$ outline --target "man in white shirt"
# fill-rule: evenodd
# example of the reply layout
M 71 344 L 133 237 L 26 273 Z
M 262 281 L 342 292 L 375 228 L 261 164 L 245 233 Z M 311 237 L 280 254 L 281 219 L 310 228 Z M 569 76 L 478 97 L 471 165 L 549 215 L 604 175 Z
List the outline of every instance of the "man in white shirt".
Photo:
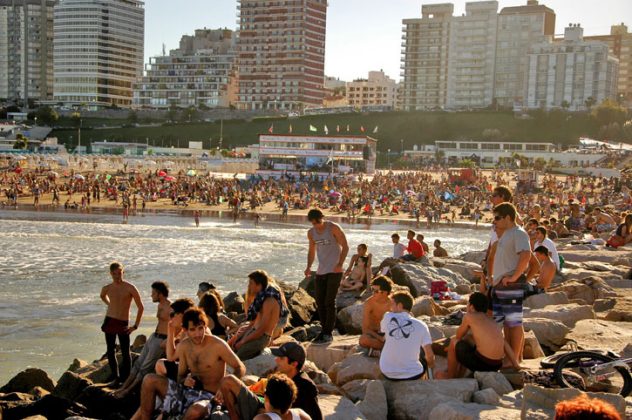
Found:
M 399 242 L 400 238 L 400 236 L 396 233 L 395 233 L 391 235 L 392 241 L 394 245 L 393 257 L 396 258 L 401 258 L 406 252 L 406 246 L 403 244 Z
M 533 250 L 540 246 L 546 247 L 549 252 L 549 255 L 555 264 L 557 272 L 559 272 L 561 268 L 560 265 L 560 260 L 556 246 L 554 242 L 548 237 L 546 228 L 539 226 L 536 228 L 535 237 L 536 240 L 533 246 Z
M 435 360 L 432 348 L 432 341 L 427 324 L 413 317 L 410 312 L 413 304 L 413 299 L 409 292 L 403 291 L 394 293 L 391 298 L 391 311 L 384 314 L 381 323 L 381 330 L 385 335 L 385 342 L 380 358 L 380 370 L 387 379 L 395 381 L 412 380 L 419 380 L 425 372 L 420 359 L 420 350 L 423 346 L 428 367 L 433 368 Z

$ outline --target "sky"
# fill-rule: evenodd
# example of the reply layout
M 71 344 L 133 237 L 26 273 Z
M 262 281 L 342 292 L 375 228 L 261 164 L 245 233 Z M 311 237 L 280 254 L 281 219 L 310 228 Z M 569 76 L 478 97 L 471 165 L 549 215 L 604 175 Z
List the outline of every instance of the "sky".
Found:
M 421 17 L 421 4 L 446 3 L 450 0 L 423 1 L 419 0 L 329 0 L 327 19 L 325 74 L 347 81 L 367 77 L 368 71 L 383 70 L 391 78 L 399 81 L 402 37 L 402 20 Z M 161 55 L 163 43 L 167 52 L 178 47 L 180 36 L 187 34 L 192 35 L 195 29 L 207 28 L 212 29 L 223 28 L 238 29 L 237 0 L 145 0 L 146 17 L 145 22 L 145 62 L 149 62 L 147 57 Z M 556 34 L 562 34 L 569 23 L 580 23 L 586 35 L 598 35 L 609 34 L 611 25 L 623 22 L 632 30 L 632 0 L 539 0 L 543 4 L 556 11 Z M 525 5 L 527 0 L 499 0 L 499 11 L 504 7 Z M 453 0 L 455 17 L 465 13 L 465 0 Z

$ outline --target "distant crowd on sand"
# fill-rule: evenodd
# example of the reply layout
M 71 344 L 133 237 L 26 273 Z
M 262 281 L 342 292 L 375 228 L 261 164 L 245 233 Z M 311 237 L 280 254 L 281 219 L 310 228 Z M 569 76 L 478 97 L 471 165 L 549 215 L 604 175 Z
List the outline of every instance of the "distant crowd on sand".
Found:
M 382 375 L 389 381 L 410 381 L 459 378 L 469 372 L 497 371 L 508 368 L 520 369 L 524 344 L 523 299 L 532 294 L 546 293 L 556 273 L 563 269 L 564 262 L 557 253 L 555 238 L 573 234 L 576 230 L 558 226 L 541 207 L 528 213 L 520 213 L 510 188 L 501 185 L 491 189 L 486 198 L 492 211 L 492 228 L 485 258 L 480 271 L 480 289 L 467 297 L 467 309 L 454 336 L 447 342 L 433 343 L 427 323 L 412 316 L 413 296 L 395 286 L 388 273 L 395 264 L 425 264 L 430 248 L 414 230 L 407 231 L 407 245 L 401 244 L 399 234 L 392 234 L 393 255 L 375 268 L 367 243 L 359 244 L 345 269 L 349 248 L 344 230 L 337 223 L 327 220 L 321 209 L 311 209 L 306 216 L 311 226 L 307 233 L 308 250 L 305 276 L 314 279 L 314 293 L 321 332 L 309 345 L 328 346 L 336 332 L 336 296 L 346 290 L 370 289 L 372 294 L 364 304 L 361 335 L 358 343 L 368 357 L 377 357 Z M 212 284 L 204 282 L 199 285 L 196 302 L 188 298 L 169 301 L 169 284 L 160 280 L 152 284 L 152 301 L 157 304 L 158 324 L 132 367 L 129 347 L 130 336 L 138 327 L 145 309 L 138 290 L 124 279 L 124 266 L 116 262 L 109 267 L 112 281 L 102 289 L 101 298 L 108 307 L 102 328 L 105 335 L 114 397 L 125 398 L 140 386 L 140 405 L 133 419 L 149 419 L 155 416 L 195 419 L 321 419 L 317 387 L 303 371 L 307 352 L 301 343 L 293 342 L 270 348 L 275 360 L 277 373 L 248 386 L 241 380 L 246 371 L 244 361 L 256 357 L 281 335 L 288 322 L 289 310 L 280 286 L 265 271 L 257 270 L 249 273 L 244 307 L 247 319 L 239 324 L 224 312 L 222 298 Z M 632 217 L 618 214 L 624 221 L 617 226 L 614 218 L 600 209 L 593 209 L 589 215 L 582 215 L 580 229 L 590 229 L 599 234 L 607 224 L 622 244 L 632 240 Z M 582 399 L 558 404 L 557 419 L 581 418 L 584 409 L 594 409 L 595 402 Z M 440 344 L 447 354 L 447 371 L 435 371 L 435 355 L 433 347 Z M 573 199 L 559 209 L 565 219 L 576 220 L 577 203 Z M 435 240 L 433 255 L 441 259 L 449 253 Z M 117 338 L 122 352 L 122 365 L 118 366 L 115 350 Z M 137 307 L 134 325 L 129 323 L 132 301 Z M 435 297 L 439 298 L 447 290 L 438 283 Z M 616 411 L 603 419 L 619 418 Z
M 2 205 L 16 205 L 20 197 L 31 197 L 34 207 L 51 206 L 62 206 L 68 210 L 89 211 L 93 205 L 101 205 L 102 201 L 121 209 L 125 218 L 142 212 L 153 203 L 162 202 L 177 208 L 185 208 L 194 205 L 197 210 L 208 208 L 232 211 L 234 219 L 247 212 L 258 213 L 269 203 L 284 217 L 294 211 L 306 211 L 312 208 L 320 208 L 328 214 L 353 219 L 360 218 L 404 216 L 427 228 L 439 223 L 472 222 L 491 222 L 492 206 L 487 198 L 495 185 L 515 185 L 514 173 L 506 171 L 475 172 L 475 176 L 459 186 L 451 173 L 443 168 L 433 172 L 380 173 L 370 178 L 359 176 L 343 176 L 325 179 L 314 176 L 285 176 L 278 180 L 266 179 L 253 175 L 244 180 L 216 178 L 183 172 L 171 173 L 165 170 L 112 174 L 89 172 L 81 174 L 70 171 L 61 175 L 57 172 L 24 170 L 17 172 L 9 170 L 0 172 L 0 184 L 3 196 Z M 632 196 L 627 185 L 616 178 L 544 175 L 538 185 L 522 186 L 515 191 L 513 202 L 519 212 L 542 222 L 555 225 L 554 231 L 559 235 L 572 235 L 583 231 L 598 232 L 623 220 L 622 213 L 632 210 Z M 596 207 L 612 219 L 612 223 L 604 217 L 596 222 L 592 212 Z M 537 193 L 528 192 L 537 187 Z

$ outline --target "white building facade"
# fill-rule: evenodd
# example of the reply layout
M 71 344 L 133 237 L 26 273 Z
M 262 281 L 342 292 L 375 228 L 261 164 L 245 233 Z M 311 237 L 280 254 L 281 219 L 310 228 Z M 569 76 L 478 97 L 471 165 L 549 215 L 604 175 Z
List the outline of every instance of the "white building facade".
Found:
M 55 2 L 51 0 L 0 0 L 0 99 L 6 100 L 27 105 L 30 100 L 36 101 L 51 99 L 53 95 L 53 8 Z
M 570 110 L 582 110 L 586 108 L 586 103 L 591 97 L 594 103 L 599 103 L 606 99 L 615 99 L 617 90 L 618 74 L 618 59 L 609 54 L 608 45 L 602 42 L 583 40 L 583 30 L 578 24 L 565 28 L 564 41 L 541 43 L 533 46 L 528 53 L 526 107 L 531 108 L 539 108 L 548 109 L 558 107 L 566 108 Z
M 142 76 L 144 56 L 144 2 L 140 0 L 61 0 L 54 10 L 54 101 L 69 104 L 85 104 L 95 106 L 105 106 L 114 105 L 124 107 L 131 107 L 133 94 L 132 85 Z

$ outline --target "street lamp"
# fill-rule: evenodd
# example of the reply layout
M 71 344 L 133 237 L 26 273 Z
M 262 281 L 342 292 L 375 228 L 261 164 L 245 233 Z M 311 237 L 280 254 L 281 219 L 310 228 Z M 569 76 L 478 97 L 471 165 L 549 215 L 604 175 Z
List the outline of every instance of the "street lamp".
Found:
M 403 142 L 404 144 L 404 139 L 400 139 L 401 147 L 401 155 L 403 156 L 404 151 L 404 147 Z
M 391 149 L 389 149 L 391 148 L 387 149 L 387 166 L 390 171 L 390 155 Z

